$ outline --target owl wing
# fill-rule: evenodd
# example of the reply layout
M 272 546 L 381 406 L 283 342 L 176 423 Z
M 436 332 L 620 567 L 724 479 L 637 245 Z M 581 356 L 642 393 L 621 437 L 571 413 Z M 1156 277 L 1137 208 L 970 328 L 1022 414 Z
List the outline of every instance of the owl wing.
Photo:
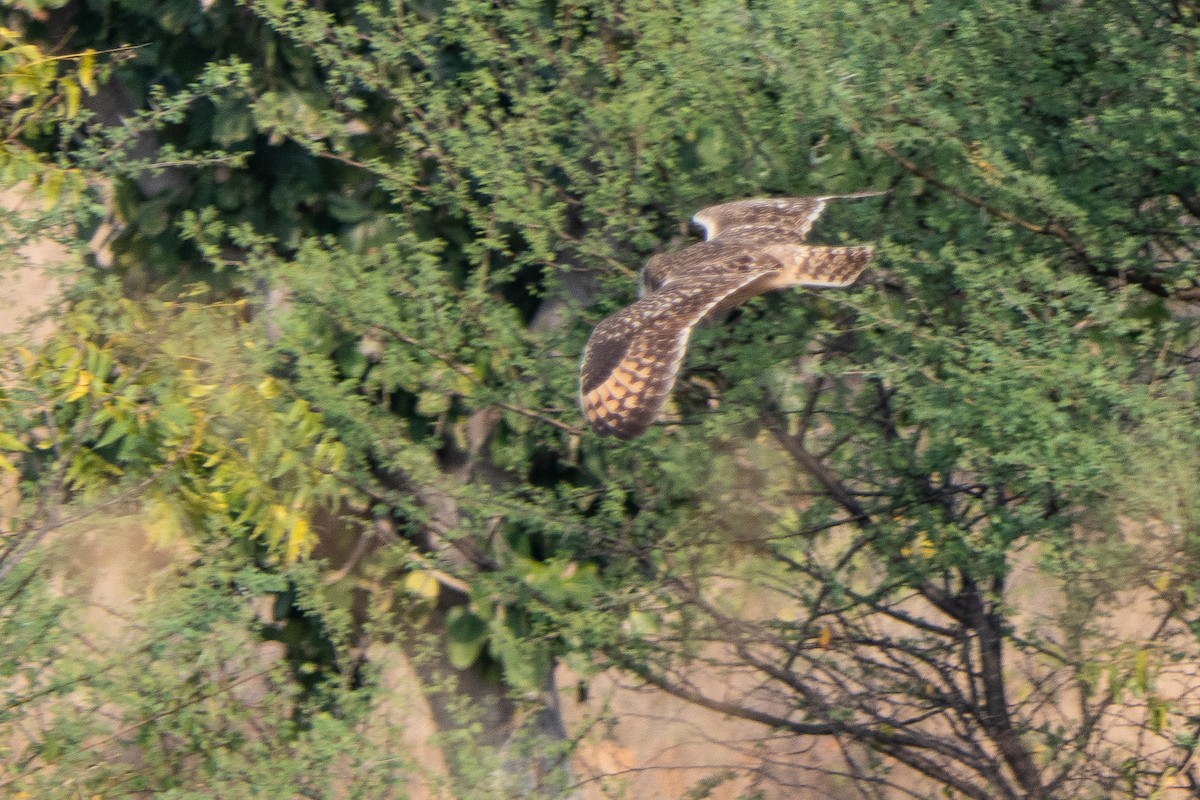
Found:
M 734 302 L 756 282 L 770 278 L 775 272 L 764 263 L 763 269 L 727 274 L 698 274 L 682 285 L 676 284 L 650 294 L 597 324 L 585 347 L 580 372 L 580 403 L 586 417 L 599 434 L 631 439 L 643 433 L 658 416 L 665 404 L 687 347 L 692 328 L 709 313 L 722 306 Z
M 853 194 L 806 197 L 749 199 L 707 207 L 694 215 L 693 222 L 705 229 L 707 241 L 718 237 L 757 240 L 761 242 L 803 242 L 830 200 L 849 199 L 877 196 L 882 192 L 861 192 Z
M 813 226 L 831 200 L 876 196 L 879 192 L 865 192 L 856 194 L 812 197 L 770 198 L 741 200 L 707 207 L 694 214 L 693 222 L 705 229 L 706 241 L 676 253 L 662 253 L 651 258 L 641 273 L 641 286 L 650 290 L 661 288 L 684 275 L 697 263 L 714 259 L 732 262 L 735 253 L 770 245 L 798 245 L 805 241 Z M 697 250 L 706 252 L 706 256 L 700 257 Z
M 845 287 L 854 283 L 865 269 L 873 255 L 873 247 L 864 245 L 848 246 L 817 246 L 788 243 L 765 245 L 761 249 L 764 255 L 777 260 L 782 265 L 776 282 L 765 284 L 764 289 L 780 289 L 795 286 L 830 287 Z
M 694 215 L 693 222 L 705 229 L 706 240 L 712 240 L 718 237 L 766 239 L 780 241 L 803 242 L 825 208 L 829 197 L 801 197 L 797 198 L 753 199 L 737 201 L 704 208 Z

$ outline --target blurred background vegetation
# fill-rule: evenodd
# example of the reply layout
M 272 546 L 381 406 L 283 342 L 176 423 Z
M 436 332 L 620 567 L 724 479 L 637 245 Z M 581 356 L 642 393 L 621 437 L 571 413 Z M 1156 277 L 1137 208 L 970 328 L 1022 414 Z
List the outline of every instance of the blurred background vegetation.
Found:
M 1200 6 L 1186 2 L 832 2 L 828 0 L 295 2 L 291 0 L 17 0 L 0 19 L 4 271 L 16 281 L 35 241 L 59 242 L 54 292 L 38 329 L 6 319 L 0 365 L 0 641 L 4 647 L 0 795 L 16 797 L 638 797 L 636 776 L 604 776 L 578 754 L 622 719 L 599 708 L 579 727 L 564 723 L 562 683 L 585 704 L 591 683 L 612 674 L 755 727 L 734 766 L 701 763 L 683 797 L 1197 797 L 1200 471 L 1196 373 L 1200 316 Z M 600 439 L 585 429 L 575 402 L 578 357 L 591 325 L 632 298 L 644 258 L 692 241 L 685 220 L 702 205 L 745 196 L 843 193 L 869 189 L 887 194 L 831 209 L 815 233 L 823 242 L 874 242 L 878 259 L 853 292 L 772 294 L 697 332 L 666 419 L 633 443 Z M 156 561 L 132 594 L 104 606 L 92 588 L 105 546 L 125 542 L 115 561 L 148 559 Z M 402 659 L 421 692 L 405 700 L 393 672 Z M 425 736 L 405 709 L 424 703 L 436 724 Z

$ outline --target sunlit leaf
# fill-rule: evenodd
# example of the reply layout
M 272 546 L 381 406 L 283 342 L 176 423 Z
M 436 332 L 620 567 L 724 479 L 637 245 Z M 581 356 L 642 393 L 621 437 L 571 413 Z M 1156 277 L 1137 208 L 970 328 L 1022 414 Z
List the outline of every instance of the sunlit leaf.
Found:
M 293 522 L 288 532 L 285 558 L 288 563 L 294 563 L 310 553 L 316 542 L 308 518 L 298 517 Z
M 414 570 L 406 574 L 403 583 L 405 590 L 418 596 L 428 599 L 436 599 L 440 591 L 440 584 L 437 579 L 426 571 Z
M 90 95 L 94 95 L 97 90 L 97 86 L 95 78 L 96 52 L 91 49 L 87 49 L 79 58 L 78 80 L 83 89 Z
M 79 370 L 77 379 L 74 388 L 63 398 L 67 402 L 73 402 L 87 395 L 91 389 L 94 376 L 86 369 Z

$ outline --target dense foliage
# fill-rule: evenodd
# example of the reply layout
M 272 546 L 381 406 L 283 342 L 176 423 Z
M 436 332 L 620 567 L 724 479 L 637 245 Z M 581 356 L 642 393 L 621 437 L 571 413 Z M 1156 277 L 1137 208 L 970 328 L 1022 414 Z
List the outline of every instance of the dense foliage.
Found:
M 565 661 L 582 676 L 612 666 L 701 705 L 764 725 L 749 790 L 777 797 L 818 780 L 846 779 L 866 798 L 932 793 L 979 798 L 1150 797 L 1172 785 L 1196 787 L 1194 677 L 1171 665 L 1196 659 L 1196 358 L 1200 209 L 1200 9 L 1177 3 L 604 2 L 366 2 L 84 1 L 11 10 L 0 57 L 30 72 L 7 94 L 26 122 L 5 128 L 7 180 L 33 182 L 56 224 L 90 246 L 50 343 L 10 349 L 0 407 L 0 467 L 19 474 L 24 504 L 7 524 L 5 641 L 22 653 L 9 709 L 25 709 L 48 693 L 84 708 L 120 707 L 117 724 L 62 713 L 13 747 L 9 783 L 27 791 L 127 793 L 148 789 L 228 793 L 287 775 L 361 773 L 361 796 L 403 796 L 397 772 L 368 774 L 352 733 L 371 723 L 378 664 L 351 664 L 381 640 L 443 632 L 448 667 L 494 674 L 524 703 L 553 694 L 552 666 Z M 585 431 L 575 404 L 577 358 L 591 324 L 632 298 L 639 263 L 691 235 L 679 223 L 704 204 L 739 196 L 851 192 L 871 187 L 886 195 L 832 208 L 816 237 L 878 244 L 878 260 L 852 294 L 774 294 L 697 333 L 666 421 L 627 445 Z M 51 586 L 50 532 L 112 505 L 137 503 L 157 536 L 189 541 L 194 565 L 175 578 L 133 664 L 162 670 L 160 683 L 130 683 L 140 666 L 96 666 L 49 633 L 71 628 Z M 281 638 L 296 668 L 275 674 L 280 696 L 264 706 L 243 705 L 216 684 L 240 670 L 238 641 Z M 145 756 L 162 745 L 150 720 L 169 725 L 176 758 L 92 771 L 114 741 Z M 363 538 L 347 568 L 310 561 L 318 520 L 338 516 L 325 538 Z M 566 793 L 562 772 L 540 784 L 523 776 L 494 796 Z M 459 757 L 446 792 L 467 797 L 485 768 Z M 839 743 L 837 763 L 789 756 L 813 736 Z M 277 597 L 281 612 L 266 626 L 250 611 L 251 596 Z M 1137 608 L 1136 632 L 1109 623 L 1121 607 Z M 723 674 L 725 694 L 706 693 L 699 672 Z M 76 55 L 45 66 L 38 46 Z M 262 766 L 286 751 L 291 773 Z M 30 616 L 45 633 L 25 647 Z

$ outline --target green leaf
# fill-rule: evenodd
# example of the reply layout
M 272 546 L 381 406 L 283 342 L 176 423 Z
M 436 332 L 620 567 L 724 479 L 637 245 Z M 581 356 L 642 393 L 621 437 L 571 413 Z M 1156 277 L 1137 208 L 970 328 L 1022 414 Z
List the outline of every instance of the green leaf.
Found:
M 465 669 L 473 664 L 479 657 L 487 641 L 487 623 L 463 606 L 454 606 L 447 615 L 446 629 L 447 645 L 447 653 L 450 663 L 458 669 Z
M 66 114 L 69 120 L 75 118 L 78 114 L 81 107 L 83 91 L 80 84 L 68 81 L 62 84 L 62 89 L 66 103 Z
M 548 650 L 542 645 L 505 635 L 493 644 L 497 657 L 501 664 L 506 681 L 517 690 L 524 692 L 536 692 L 544 687 L 548 678 L 551 664 Z
M 22 441 L 6 431 L 0 430 L 0 450 L 22 452 L 29 452 L 29 447 Z
M 132 432 L 133 428 L 127 421 L 119 419 L 114 419 L 108 424 L 100 438 L 93 445 L 95 449 L 101 449 L 114 443 L 124 436 L 128 435 Z
M 451 397 L 443 391 L 432 390 L 419 392 L 416 410 L 420 414 L 431 417 L 438 416 L 450 408 Z
M 212 128 L 212 140 L 222 147 L 228 149 L 251 138 L 255 132 L 253 115 L 249 107 L 243 102 L 224 102 L 219 106 L 213 119 Z
M 1149 663 L 1149 651 L 1146 649 L 1139 649 L 1135 654 L 1134 661 L 1133 676 L 1132 681 L 1134 690 L 1140 694 L 1145 694 L 1150 690 L 1151 682 Z

